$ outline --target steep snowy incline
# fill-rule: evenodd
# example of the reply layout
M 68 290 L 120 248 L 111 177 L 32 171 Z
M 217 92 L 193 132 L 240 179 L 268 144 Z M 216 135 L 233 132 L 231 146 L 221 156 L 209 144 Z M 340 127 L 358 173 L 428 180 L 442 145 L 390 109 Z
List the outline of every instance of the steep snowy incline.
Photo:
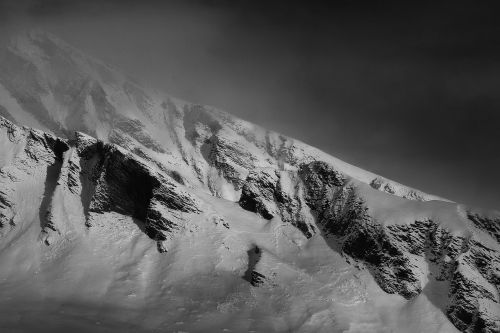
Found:
M 322 161 L 305 162 L 296 170 L 261 169 L 253 171 L 242 183 L 242 194 L 237 203 L 213 196 L 205 191 L 186 186 L 181 178 L 170 174 L 159 165 L 113 144 L 108 144 L 81 133 L 70 135 L 68 139 L 20 126 L 0 117 L 0 294 L 1 330 L 25 332 L 38 328 L 47 332 L 61 329 L 99 332 L 172 330 L 197 332 L 222 330 L 268 332 L 389 332 L 497 332 L 500 328 L 500 214 L 479 212 L 457 204 L 437 201 L 423 202 L 401 198 L 375 189 Z
M 15 37 L 7 47 L 0 49 L 0 268 L 0 312 L 13 314 L 0 322 L 0 327 L 11 331 L 20 326 L 17 310 L 32 323 L 47 325 L 47 331 L 65 328 L 109 332 L 132 327 L 130 331 L 153 330 L 205 331 L 218 330 L 279 332 L 290 331 L 348 332 L 427 331 L 499 332 L 500 328 L 500 212 L 482 212 L 407 187 L 348 164 L 303 143 L 259 127 L 213 108 L 184 102 L 141 85 L 47 33 L 33 32 Z M 31 324 L 18 331 L 28 331 L 38 326 Z M 32 304 L 46 304 L 44 311 Z
M 439 201 L 423 202 L 409 200 L 377 191 L 365 184 L 344 174 L 327 163 L 318 161 L 302 165 L 298 172 L 288 171 L 263 170 L 251 174 L 244 185 L 240 202 L 242 208 L 255 212 L 267 219 L 278 218 L 295 226 L 308 238 L 320 233 L 335 249 L 369 270 L 382 289 L 388 293 L 396 293 L 410 300 L 422 294 L 444 311 L 456 327 L 463 331 L 496 332 L 500 329 L 500 212 L 484 213 L 453 203 Z
M 20 125 L 35 127 L 67 138 L 75 131 L 83 132 L 106 142 L 115 143 L 161 166 L 165 171 L 184 182 L 191 187 L 202 188 L 219 197 L 237 201 L 240 195 L 242 185 L 250 171 L 260 168 L 269 168 L 279 170 L 296 170 L 301 164 L 319 160 L 329 163 L 346 174 L 379 190 L 413 200 L 444 200 L 435 196 L 423 193 L 350 165 L 301 142 L 267 130 L 210 107 L 187 103 L 141 85 L 106 65 L 80 52 L 52 35 L 41 32 L 32 32 L 15 37 L 8 46 L 0 50 L 0 114 Z
M 455 331 L 443 312 L 423 295 L 416 296 L 412 306 L 401 296 L 387 294 L 378 286 L 368 270 L 361 270 L 348 263 L 344 254 L 332 248 L 331 241 L 318 234 L 307 237 L 291 224 L 277 218 L 269 221 L 243 209 L 236 203 L 187 188 L 159 168 L 136 155 L 114 145 L 107 144 L 80 133 L 65 139 L 33 129 L 19 127 L 0 117 L 0 185 L 0 330 L 12 332 L 52 332 L 61 330 L 103 332 L 182 331 L 203 332 L 224 330 L 266 332 L 305 331 L 310 332 L 352 331 L 386 332 L 410 327 L 412 331 Z

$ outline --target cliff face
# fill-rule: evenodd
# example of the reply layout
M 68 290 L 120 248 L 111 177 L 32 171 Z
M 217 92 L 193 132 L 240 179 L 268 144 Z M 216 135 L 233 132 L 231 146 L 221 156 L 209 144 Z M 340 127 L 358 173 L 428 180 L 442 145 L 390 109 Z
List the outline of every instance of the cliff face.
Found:
M 44 179 L 43 185 L 44 191 L 39 210 L 41 231 L 41 238 L 48 245 L 65 236 L 73 222 L 75 212 L 70 212 L 75 206 L 80 208 L 82 214 L 76 219 L 83 220 L 86 228 L 92 228 L 95 218 L 111 211 L 134 218 L 145 233 L 157 242 L 159 251 L 166 251 L 168 240 L 175 231 L 183 228 L 183 221 L 187 215 L 200 213 L 200 203 L 194 196 L 181 189 L 177 181 L 157 168 L 152 167 L 133 154 L 111 144 L 107 144 L 81 133 L 76 133 L 73 139 L 69 140 L 58 138 L 53 135 L 30 129 L 18 127 L 6 119 L 0 119 L 0 128 L 4 141 L 2 148 L 8 157 L 1 169 L 0 176 L 2 184 L 0 222 L 2 226 L 9 224 L 12 228 L 16 226 L 16 211 L 22 211 L 22 207 L 16 207 L 11 199 L 16 196 L 19 187 L 31 181 L 33 177 Z

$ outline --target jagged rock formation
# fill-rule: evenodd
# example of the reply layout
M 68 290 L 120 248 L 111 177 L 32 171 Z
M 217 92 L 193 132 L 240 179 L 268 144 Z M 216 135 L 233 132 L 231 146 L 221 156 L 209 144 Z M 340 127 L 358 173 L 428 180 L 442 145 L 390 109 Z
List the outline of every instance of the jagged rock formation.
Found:
M 167 250 L 160 244 L 169 238 L 170 233 L 181 227 L 182 213 L 199 213 L 200 209 L 195 198 L 183 190 L 167 175 L 156 172 L 132 155 L 121 150 L 115 146 L 107 145 L 97 141 L 92 145 L 81 150 L 81 155 L 87 159 L 95 159 L 92 171 L 95 182 L 93 186 L 94 192 L 89 204 L 88 212 L 100 214 L 111 211 L 117 212 L 121 214 L 131 216 L 144 223 L 145 232 L 152 238 L 160 242 L 159 247 L 161 251 Z M 87 220 L 87 226 L 92 226 L 92 214 Z
M 251 285 L 255 287 L 263 284 L 264 282 L 265 276 L 255 270 L 255 267 L 259 261 L 261 256 L 261 250 L 256 246 L 248 251 L 248 267 L 243 277 L 247 281 L 252 284 Z
M 26 128 L 20 128 L 7 120 L 0 118 L 0 129 L 6 137 L 11 130 L 16 131 L 15 141 L 8 143 L 14 153 L 1 169 L 0 178 L 5 189 L 1 196 L 0 225 L 16 225 L 13 205 L 9 198 L 15 195 L 14 190 L 17 181 L 22 181 L 22 175 L 15 175 L 21 171 L 29 175 L 46 168 L 45 190 L 40 207 L 40 218 L 42 238 L 47 245 L 51 244 L 57 236 L 67 232 L 69 215 L 64 204 L 69 196 L 78 197 L 81 202 L 86 226 L 90 228 L 95 215 L 110 212 L 114 212 L 137 219 L 149 236 L 158 242 L 159 251 L 167 251 L 166 242 L 176 230 L 181 229 L 185 214 L 200 214 L 200 203 L 194 196 L 181 189 L 181 185 L 168 175 L 145 164 L 139 157 L 116 146 L 104 143 L 81 133 L 76 133 L 74 140 L 67 140 Z
M 251 172 L 244 183 L 239 203 L 242 208 L 258 213 L 263 217 L 268 220 L 278 216 L 285 222 L 290 223 L 299 229 L 309 238 L 314 234 L 315 230 L 312 216 L 308 210 L 305 202 L 301 193 L 302 189 L 297 183 L 298 176 L 296 172 L 281 171 L 270 169 L 264 169 Z

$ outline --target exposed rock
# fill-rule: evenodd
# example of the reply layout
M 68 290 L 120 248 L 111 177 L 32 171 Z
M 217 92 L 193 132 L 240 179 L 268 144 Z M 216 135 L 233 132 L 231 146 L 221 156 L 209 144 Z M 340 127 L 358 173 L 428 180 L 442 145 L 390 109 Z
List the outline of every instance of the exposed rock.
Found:
M 271 169 L 272 170 L 259 170 L 250 172 L 242 188 L 242 191 L 239 203 L 241 207 L 249 211 L 256 212 L 266 219 L 271 219 L 278 214 L 278 209 L 275 200 L 276 187 L 279 179 L 279 175 L 276 171 Z
M 99 160 L 93 173 L 99 173 L 95 186 L 94 193 L 90 201 L 89 213 L 100 213 L 112 211 L 133 217 L 144 223 L 145 232 L 153 239 L 162 242 L 168 239 L 168 234 L 174 230 L 180 229 L 183 219 L 182 213 L 200 213 L 199 204 L 195 198 L 183 190 L 173 181 L 169 180 L 167 175 L 162 175 L 156 172 L 129 153 L 126 153 L 114 146 L 106 145 L 99 153 Z
M 8 224 L 15 225 L 15 211 L 10 198 L 15 195 L 15 185 L 12 181 L 14 175 L 22 170 L 33 173 L 37 167 L 46 174 L 45 189 L 40 208 L 40 220 L 43 240 L 48 246 L 59 236 L 68 231 L 68 217 L 64 207 L 65 197 L 73 196 L 82 204 L 87 226 L 92 226 L 92 214 L 100 214 L 111 211 L 134 218 L 144 225 L 144 232 L 159 243 L 159 249 L 165 250 L 167 246 L 163 242 L 172 237 L 173 231 L 182 229 L 186 214 L 200 214 L 200 203 L 194 196 L 180 188 L 180 184 L 168 175 L 145 164 L 136 156 L 113 145 L 109 145 L 81 133 L 76 133 L 74 139 L 67 141 L 40 131 L 16 128 L 25 138 L 22 153 L 15 157 L 12 165 L 0 171 L 0 181 L 5 184 L 0 191 L 0 227 Z M 6 131 L 16 126 L 6 120 L 2 120 L 5 125 L 2 129 Z
M 394 182 L 381 177 L 376 177 L 370 182 L 370 186 L 375 189 L 379 190 L 386 193 L 402 197 L 406 199 L 420 201 L 426 201 L 426 195 L 419 191 L 412 189 L 407 188 L 398 184 Z
M 243 186 L 239 203 L 242 208 L 259 214 L 264 218 L 269 220 L 278 215 L 284 222 L 290 223 L 298 228 L 309 238 L 314 234 L 315 230 L 311 222 L 313 218 L 301 194 L 302 186 L 296 172 L 279 171 L 272 169 L 262 169 L 250 172 Z
M 259 247 L 256 246 L 247 251 L 248 257 L 248 266 L 247 270 L 242 278 L 249 282 L 252 286 L 257 287 L 265 283 L 266 277 L 262 274 L 256 271 L 255 269 L 262 255 Z

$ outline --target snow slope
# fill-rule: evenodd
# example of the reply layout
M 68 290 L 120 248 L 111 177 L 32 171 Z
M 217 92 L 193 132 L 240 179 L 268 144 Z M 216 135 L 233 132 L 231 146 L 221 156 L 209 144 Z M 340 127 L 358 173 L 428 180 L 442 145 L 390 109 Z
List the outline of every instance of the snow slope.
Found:
M 99 332 L 124 331 L 236 331 L 278 332 L 287 331 L 400 331 L 407 323 L 398 321 L 396 313 L 409 317 L 416 332 L 426 327 L 455 331 L 443 315 L 423 296 L 418 315 L 405 308 L 407 302 L 401 296 L 387 295 L 376 285 L 370 274 L 351 265 L 318 234 L 309 239 L 290 224 L 275 219 L 268 221 L 240 208 L 239 204 L 186 188 L 179 184 L 170 203 L 183 196 L 191 196 L 200 212 L 182 213 L 188 203 L 171 210 L 176 217 L 172 218 L 165 204 L 160 206 L 161 216 L 176 222 L 178 227 L 168 233 L 168 253 L 161 253 L 167 246 L 157 246 L 158 238 L 146 232 L 155 222 L 140 220 L 120 204 L 127 199 L 123 191 L 111 193 L 113 176 L 107 173 L 116 171 L 120 163 L 115 163 L 105 174 L 88 174 L 98 170 L 97 141 L 80 133 L 71 143 L 35 130 L 16 128 L 14 143 L 7 138 L 7 131 L 14 126 L 3 119 L 1 130 L 4 151 L 11 151 L 11 158 L 3 165 L 0 180 L 2 184 L 2 222 L 6 221 L 1 230 L 0 270 L 2 319 L 0 326 L 9 331 L 52 331 L 65 328 L 74 330 Z M 139 165 L 144 160 L 108 145 L 107 161 L 128 156 Z M 145 165 L 151 174 L 172 183 L 170 177 L 159 169 Z M 263 277 L 262 283 L 251 283 L 246 277 L 249 270 Z M 85 183 L 97 178 L 105 180 L 106 186 L 98 180 L 93 188 Z M 252 259 L 256 248 L 259 253 L 258 260 Z

